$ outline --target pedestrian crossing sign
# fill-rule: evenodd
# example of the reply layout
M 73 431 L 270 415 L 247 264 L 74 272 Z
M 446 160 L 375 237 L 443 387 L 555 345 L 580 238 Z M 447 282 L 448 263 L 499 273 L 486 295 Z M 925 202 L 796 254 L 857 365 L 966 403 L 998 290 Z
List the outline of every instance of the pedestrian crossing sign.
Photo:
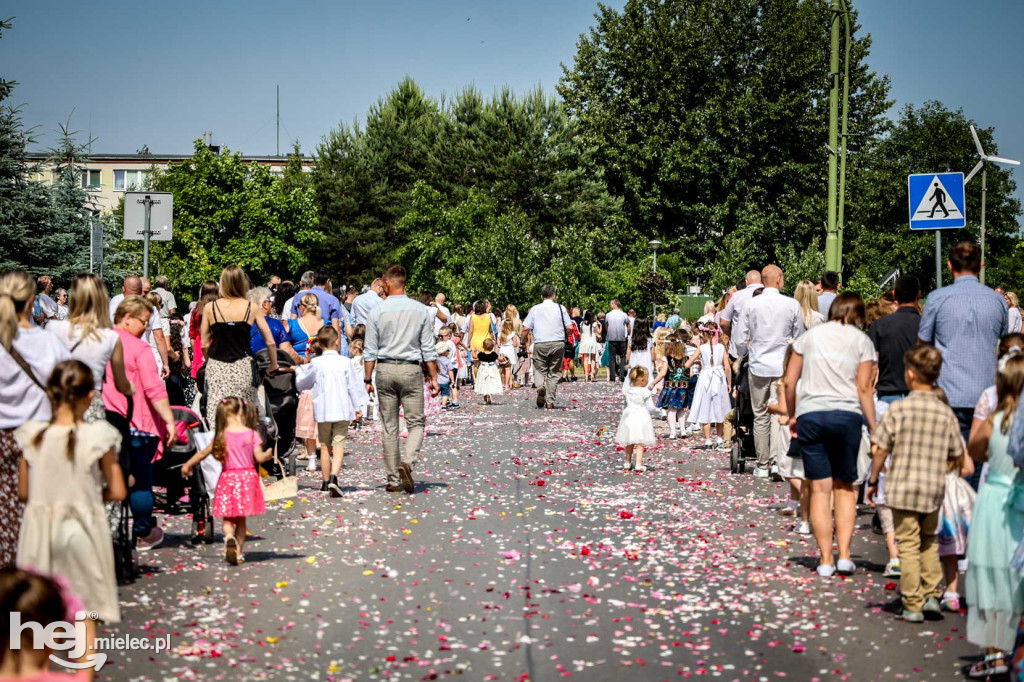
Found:
M 950 173 L 913 174 L 908 176 L 910 228 L 914 230 L 961 228 L 966 226 L 964 175 L 959 173 Z

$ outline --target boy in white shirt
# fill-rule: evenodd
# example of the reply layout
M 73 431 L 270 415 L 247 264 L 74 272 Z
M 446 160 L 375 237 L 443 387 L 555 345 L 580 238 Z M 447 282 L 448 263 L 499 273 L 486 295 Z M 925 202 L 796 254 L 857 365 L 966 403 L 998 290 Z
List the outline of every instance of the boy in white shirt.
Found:
M 338 478 L 343 462 L 344 452 L 350 422 L 360 420 L 368 398 L 361 374 L 350 359 L 340 354 L 339 332 L 331 326 L 325 326 L 317 332 L 317 342 L 323 353 L 312 359 L 309 364 L 296 366 L 296 385 L 299 392 L 312 389 L 314 418 L 318 426 L 318 442 L 320 450 L 322 481 L 321 491 L 329 491 L 332 497 L 341 497 L 341 490 Z

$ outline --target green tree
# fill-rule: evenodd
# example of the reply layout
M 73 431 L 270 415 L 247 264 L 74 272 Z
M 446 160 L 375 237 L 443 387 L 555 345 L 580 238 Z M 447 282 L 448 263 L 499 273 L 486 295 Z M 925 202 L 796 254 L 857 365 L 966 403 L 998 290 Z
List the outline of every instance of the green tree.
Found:
M 827 133 L 828 9 L 825 0 L 628 0 L 621 11 L 600 4 L 594 28 L 579 40 L 574 64 L 565 67 L 559 90 L 588 148 L 595 149 L 613 195 L 622 197 L 627 220 L 640 235 L 664 240 L 666 250 L 677 250 L 693 275 L 710 275 L 717 284 L 736 278 L 745 268 L 777 259 L 776 246 L 787 243 L 806 244 L 823 223 L 826 158 L 821 145 Z M 865 64 L 871 38 L 857 34 L 852 56 L 851 133 L 869 138 L 884 128 L 888 81 L 873 74 Z M 850 138 L 851 156 L 860 152 L 861 140 Z
M 154 271 L 167 276 L 186 293 L 196 291 L 205 279 L 216 279 L 225 266 L 236 263 L 257 283 L 272 274 L 296 272 L 306 267 L 308 255 L 323 239 L 317 228 L 318 221 L 312 190 L 299 188 L 287 189 L 282 180 L 273 177 L 265 165 L 244 163 L 241 156 L 225 150 L 219 155 L 214 153 L 200 140 L 196 140 L 192 157 L 153 175 L 152 190 L 172 192 L 174 196 L 174 236 L 170 242 L 151 242 L 151 265 Z M 138 243 L 120 242 L 117 251 L 138 252 Z
M 88 271 L 91 228 L 93 220 L 98 217 L 98 211 L 90 191 L 83 187 L 83 171 L 87 158 L 86 151 L 87 145 L 77 142 L 76 137 L 80 132 L 70 130 L 70 120 L 58 127 L 58 145 L 49 150 L 48 164 L 54 175 L 54 181 L 48 188 L 50 207 L 45 224 L 33 234 L 31 241 L 32 256 L 40 261 L 37 266 L 59 282 L 68 283 L 76 273 Z
M 0 78 L 0 270 L 22 267 L 42 275 L 36 268 L 44 261 L 34 249 L 33 239 L 50 220 L 51 211 L 47 187 L 31 178 L 43 168 L 39 165 L 26 162 L 26 147 L 34 141 L 31 132 L 24 128 L 19 107 L 11 105 L 8 101 L 18 83 Z M 0 21 L 0 36 L 12 27 L 11 21 Z
M 916 173 L 969 171 L 978 160 L 969 129 L 971 122 L 961 110 L 951 110 L 939 102 L 930 101 L 919 107 L 908 105 L 902 109 L 889 135 L 875 142 L 851 164 L 850 193 L 857 198 L 849 207 L 844 247 L 847 270 L 875 282 L 894 268 L 919 275 L 926 290 L 935 283 L 933 231 L 912 232 L 908 224 L 907 174 Z M 1003 282 L 1010 286 L 1024 286 L 1019 257 L 1018 218 L 1021 212 L 1021 202 L 1013 196 L 1016 186 L 1009 171 L 990 163 L 988 171 L 987 226 L 987 277 L 991 284 Z M 968 227 L 962 230 L 943 230 L 944 250 L 958 239 L 979 239 L 980 201 L 980 178 L 975 178 L 967 188 L 966 196 Z M 979 128 L 978 132 L 987 153 L 999 154 L 993 128 Z

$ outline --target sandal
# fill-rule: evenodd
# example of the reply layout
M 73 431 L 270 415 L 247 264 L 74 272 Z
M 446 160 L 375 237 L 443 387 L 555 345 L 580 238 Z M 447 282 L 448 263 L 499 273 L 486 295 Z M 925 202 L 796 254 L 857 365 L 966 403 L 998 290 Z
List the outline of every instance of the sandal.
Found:
M 987 655 L 981 660 L 972 665 L 968 670 L 968 677 L 978 679 L 992 676 L 1005 675 L 1008 671 L 1008 667 L 1005 662 L 1007 657 L 1002 652 Z M 1002 664 L 996 664 L 995 661 L 1002 661 Z
M 630 463 L 626 463 L 623 467 L 622 471 L 624 472 L 622 473 L 629 473 L 632 469 L 632 464 Z

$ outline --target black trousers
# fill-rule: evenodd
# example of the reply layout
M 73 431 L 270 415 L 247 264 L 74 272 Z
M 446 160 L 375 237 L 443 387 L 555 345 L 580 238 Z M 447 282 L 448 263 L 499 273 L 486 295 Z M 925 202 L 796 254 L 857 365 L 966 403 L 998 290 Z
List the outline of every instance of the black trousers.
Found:
M 608 341 L 609 355 L 609 380 L 622 379 L 626 376 L 627 368 L 626 359 L 627 343 L 624 339 L 620 341 Z

